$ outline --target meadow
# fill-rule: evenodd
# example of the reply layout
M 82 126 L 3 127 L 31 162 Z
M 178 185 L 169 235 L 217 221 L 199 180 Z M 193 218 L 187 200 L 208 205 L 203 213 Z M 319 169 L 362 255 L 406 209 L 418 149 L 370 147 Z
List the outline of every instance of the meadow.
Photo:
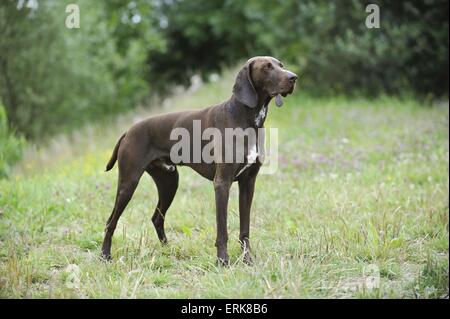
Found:
M 119 222 L 113 241 L 113 262 L 104 262 L 99 257 L 104 227 L 113 205 L 117 180 L 117 168 L 105 174 L 104 169 L 117 139 L 131 124 L 144 116 L 186 108 L 198 108 L 223 101 L 230 96 L 234 72 L 228 71 L 217 81 L 177 94 L 158 105 L 139 109 L 107 123 L 97 123 L 81 128 L 72 134 L 55 137 L 45 145 L 29 147 L 23 160 L 9 179 L 0 180 L 0 297 L 5 298 L 435 298 L 448 297 L 449 269 L 449 102 L 426 107 L 413 98 L 380 97 L 372 100 L 361 98 L 312 98 L 302 92 L 301 85 L 295 94 L 285 99 L 283 108 L 270 107 L 266 127 L 277 127 L 279 132 L 279 166 L 276 174 L 258 176 L 251 217 L 251 240 L 255 262 L 252 267 L 243 263 L 238 241 L 238 209 L 237 186 L 233 184 L 229 208 L 229 251 L 232 265 L 227 268 L 216 266 L 214 241 L 216 233 L 213 185 L 188 168 L 180 168 L 180 187 L 166 218 L 167 247 L 161 247 L 150 219 L 157 201 L 156 189 L 150 177 L 143 176 L 134 197 Z

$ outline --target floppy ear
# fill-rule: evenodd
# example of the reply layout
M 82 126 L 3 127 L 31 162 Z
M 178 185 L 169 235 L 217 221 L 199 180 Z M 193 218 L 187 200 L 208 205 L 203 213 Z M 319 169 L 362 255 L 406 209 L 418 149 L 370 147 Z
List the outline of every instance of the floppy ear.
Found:
M 238 101 L 246 105 L 251 108 L 255 108 L 257 105 L 258 97 L 255 89 L 252 82 L 251 75 L 251 69 L 253 61 L 247 63 L 239 72 L 236 78 L 235 83 L 233 87 L 233 94 L 237 97 Z

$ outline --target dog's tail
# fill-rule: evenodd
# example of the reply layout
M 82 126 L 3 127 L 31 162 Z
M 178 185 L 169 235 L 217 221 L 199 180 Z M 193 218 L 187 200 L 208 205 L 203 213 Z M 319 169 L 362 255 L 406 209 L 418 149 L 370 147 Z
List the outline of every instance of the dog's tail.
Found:
M 118 150 L 121 142 L 124 137 L 125 137 L 126 133 L 124 133 L 119 139 L 117 143 L 116 144 L 111 157 L 108 163 L 107 162 L 106 170 L 104 171 L 108 171 L 112 169 L 114 165 L 117 160 Z

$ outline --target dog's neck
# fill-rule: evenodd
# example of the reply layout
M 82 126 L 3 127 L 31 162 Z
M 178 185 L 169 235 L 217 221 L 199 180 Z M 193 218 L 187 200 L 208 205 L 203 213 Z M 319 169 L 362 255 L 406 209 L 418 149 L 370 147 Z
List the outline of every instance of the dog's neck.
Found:
M 227 109 L 230 113 L 234 114 L 242 118 L 242 117 L 246 118 L 249 126 L 256 127 L 262 127 L 267 116 L 268 106 L 272 98 L 267 94 L 262 93 L 258 93 L 258 102 L 256 107 L 252 108 L 239 101 L 234 94 L 231 97 L 226 105 Z

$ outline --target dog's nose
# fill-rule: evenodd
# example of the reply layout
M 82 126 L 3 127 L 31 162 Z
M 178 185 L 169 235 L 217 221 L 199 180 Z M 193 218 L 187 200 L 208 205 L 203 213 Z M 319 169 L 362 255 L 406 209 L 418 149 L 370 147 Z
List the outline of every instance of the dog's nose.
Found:
M 288 71 L 288 77 L 289 81 L 294 82 L 298 79 L 298 77 L 295 73 L 291 72 Z

